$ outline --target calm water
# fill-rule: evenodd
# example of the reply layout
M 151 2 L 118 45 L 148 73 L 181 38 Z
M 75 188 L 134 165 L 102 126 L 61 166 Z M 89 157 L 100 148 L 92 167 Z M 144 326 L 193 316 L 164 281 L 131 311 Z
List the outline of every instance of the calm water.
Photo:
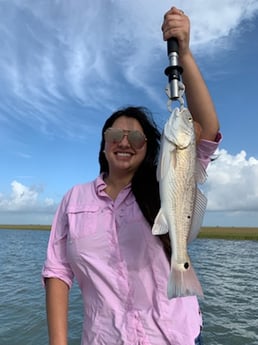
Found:
M 258 345 L 258 242 L 252 241 L 230 241 L 201 239 L 195 241 L 190 248 L 190 254 L 201 281 L 206 298 L 201 302 L 204 318 L 204 335 L 205 345 Z M 45 255 L 49 231 L 0 230 L 0 271 L 1 275 L 0 290 L 0 345 L 44 345 L 48 344 L 45 311 L 44 290 L 41 285 L 40 274 Z M 80 295 L 76 284 L 72 290 L 70 300 L 70 310 L 69 314 L 70 324 L 69 345 L 80 345 L 82 310 Z

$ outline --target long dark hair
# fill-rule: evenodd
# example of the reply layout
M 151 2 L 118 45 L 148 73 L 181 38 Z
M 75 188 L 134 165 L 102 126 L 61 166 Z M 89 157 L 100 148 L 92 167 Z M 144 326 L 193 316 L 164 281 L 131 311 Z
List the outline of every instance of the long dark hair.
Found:
M 124 116 L 136 119 L 140 124 L 147 139 L 147 149 L 145 157 L 135 174 L 132 180 L 132 191 L 141 210 L 145 218 L 152 228 L 153 223 L 160 207 L 160 203 L 159 186 L 156 177 L 156 173 L 157 163 L 160 145 L 160 139 L 161 135 L 150 111 L 144 107 L 131 107 L 122 108 L 112 114 L 106 121 L 102 129 L 102 137 L 100 147 L 99 155 L 100 173 L 108 173 L 109 169 L 107 160 L 103 151 L 105 144 L 104 133 L 107 128 L 111 127 L 117 118 Z M 163 244 L 165 252 L 169 260 L 171 256 L 171 248 L 169 239 L 168 235 L 161 235 L 160 238 Z

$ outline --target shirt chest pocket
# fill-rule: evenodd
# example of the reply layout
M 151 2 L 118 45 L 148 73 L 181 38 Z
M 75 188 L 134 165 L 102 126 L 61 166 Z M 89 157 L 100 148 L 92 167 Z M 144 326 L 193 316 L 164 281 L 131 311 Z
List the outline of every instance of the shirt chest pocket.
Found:
M 99 210 L 99 206 L 93 203 L 88 205 L 71 206 L 67 209 L 67 213 L 69 225 L 69 230 L 71 238 L 81 238 L 86 236 L 92 234 L 96 233 L 97 227 L 97 222 Z

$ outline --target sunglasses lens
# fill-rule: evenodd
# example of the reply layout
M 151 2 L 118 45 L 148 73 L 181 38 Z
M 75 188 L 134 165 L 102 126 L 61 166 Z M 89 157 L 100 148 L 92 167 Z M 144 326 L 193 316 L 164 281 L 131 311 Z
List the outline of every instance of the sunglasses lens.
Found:
M 146 141 L 146 136 L 145 138 L 144 134 L 137 130 L 127 131 L 121 129 L 115 128 L 109 128 L 105 131 L 104 135 L 105 141 L 111 143 L 117 143 L 121 142 L 125 135 L 126 136 L 127 136 L 128 141 L 132 147 L 136 148 L 134 149 L 139 149 L 143 147 Z
M 105 141 L 112 143 L 118 143 L 122 140 L 124 135 L 123 130 L 114 128 L 109 128 L 105 131 L 104 135 Z
M 129 142 L 134 148 L 139 149 L 143 147 L 145 143 L 146 139 L 144 135 L 144 134 L 139 131 L 130 131 L 128 134 L 128 140 Z

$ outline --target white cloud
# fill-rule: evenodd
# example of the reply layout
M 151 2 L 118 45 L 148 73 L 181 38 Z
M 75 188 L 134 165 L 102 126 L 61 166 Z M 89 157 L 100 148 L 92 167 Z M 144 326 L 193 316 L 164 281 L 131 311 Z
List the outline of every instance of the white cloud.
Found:
M 1 214 L 8 213 L 32 213 L 30 214 L 37 213 L 53 213 L 56 206 L 54 200 L 50 198 L 46 198 L 43 201 L 40 197 L 40 195 L 43 191 L 42 186 L 27 186 L 15 180 L 11 182 L 11 191 L 10 195 L 6 195 L 0 192 L 0 208 Z
M 252 156 L 248 158 L 246 152 L 242 151 L 236 155 L 232 155 L 225 150 L 218 151 L 218 155 L 216 160 L 212 162 L 208 168 L 208 180 L 205 188 L 208 198 L 208 211 L 232 211 L 236 212 L 240 211 L 249 212 L 257 212 L 257 225 L 258 223 L 258 160 Z
M 208 198 L 208 204 L 207 211 L 210 221 L 209 225 L 213 224 L 218 225 L 228 225 L 251 224 L 251 226 L 257 226 L 258 222 L 258 160 L 253 157 L 248 158 L 246 152 L 242 151 L 235 155 L 231 155 L 226 150 L 222 149 L 217 151 L 217 159 L 212 162 L 208 168 L 208 179 L 204 186 L 204 191 Z M 4 223 L 3 219 L 9 219 L 6 223 L 10 222 L 10 214 L 15 215 L 18 222 L 26 214 L 27 223 L 40 223 L 43 218 L 43 223 L 51 223 L 54 212 L 60 200 L 54 200 L 48 197 L 42 198 L 43 190 L 42 186 L 27 186 L 15 180 L 11 184 L 11 191 L 10 195 L 5 195 L 0 192 L 0 208 L 1 214 L 0 223 Z
M 240 24 L 247 20 L 253 19 L 254 16 L 257 15 L 258 7 L 258 0 L 249 0 L 245 1 L 239 0 L 220 0 L 216 1 L 198 0 L 199 1 L 185 2 L 186 10 L 190 14 L 192 27 L 192 43 L 197 49 L 197 45 L 201 44 L 210 47 L 210 43 L 215 40 L 216 44 L 220 44 L 220 39 L 229 35 L 234 30 L 237 34 L 241 29 Z M 201 48 L 205 49 L 207 48 L 203 47 Z

